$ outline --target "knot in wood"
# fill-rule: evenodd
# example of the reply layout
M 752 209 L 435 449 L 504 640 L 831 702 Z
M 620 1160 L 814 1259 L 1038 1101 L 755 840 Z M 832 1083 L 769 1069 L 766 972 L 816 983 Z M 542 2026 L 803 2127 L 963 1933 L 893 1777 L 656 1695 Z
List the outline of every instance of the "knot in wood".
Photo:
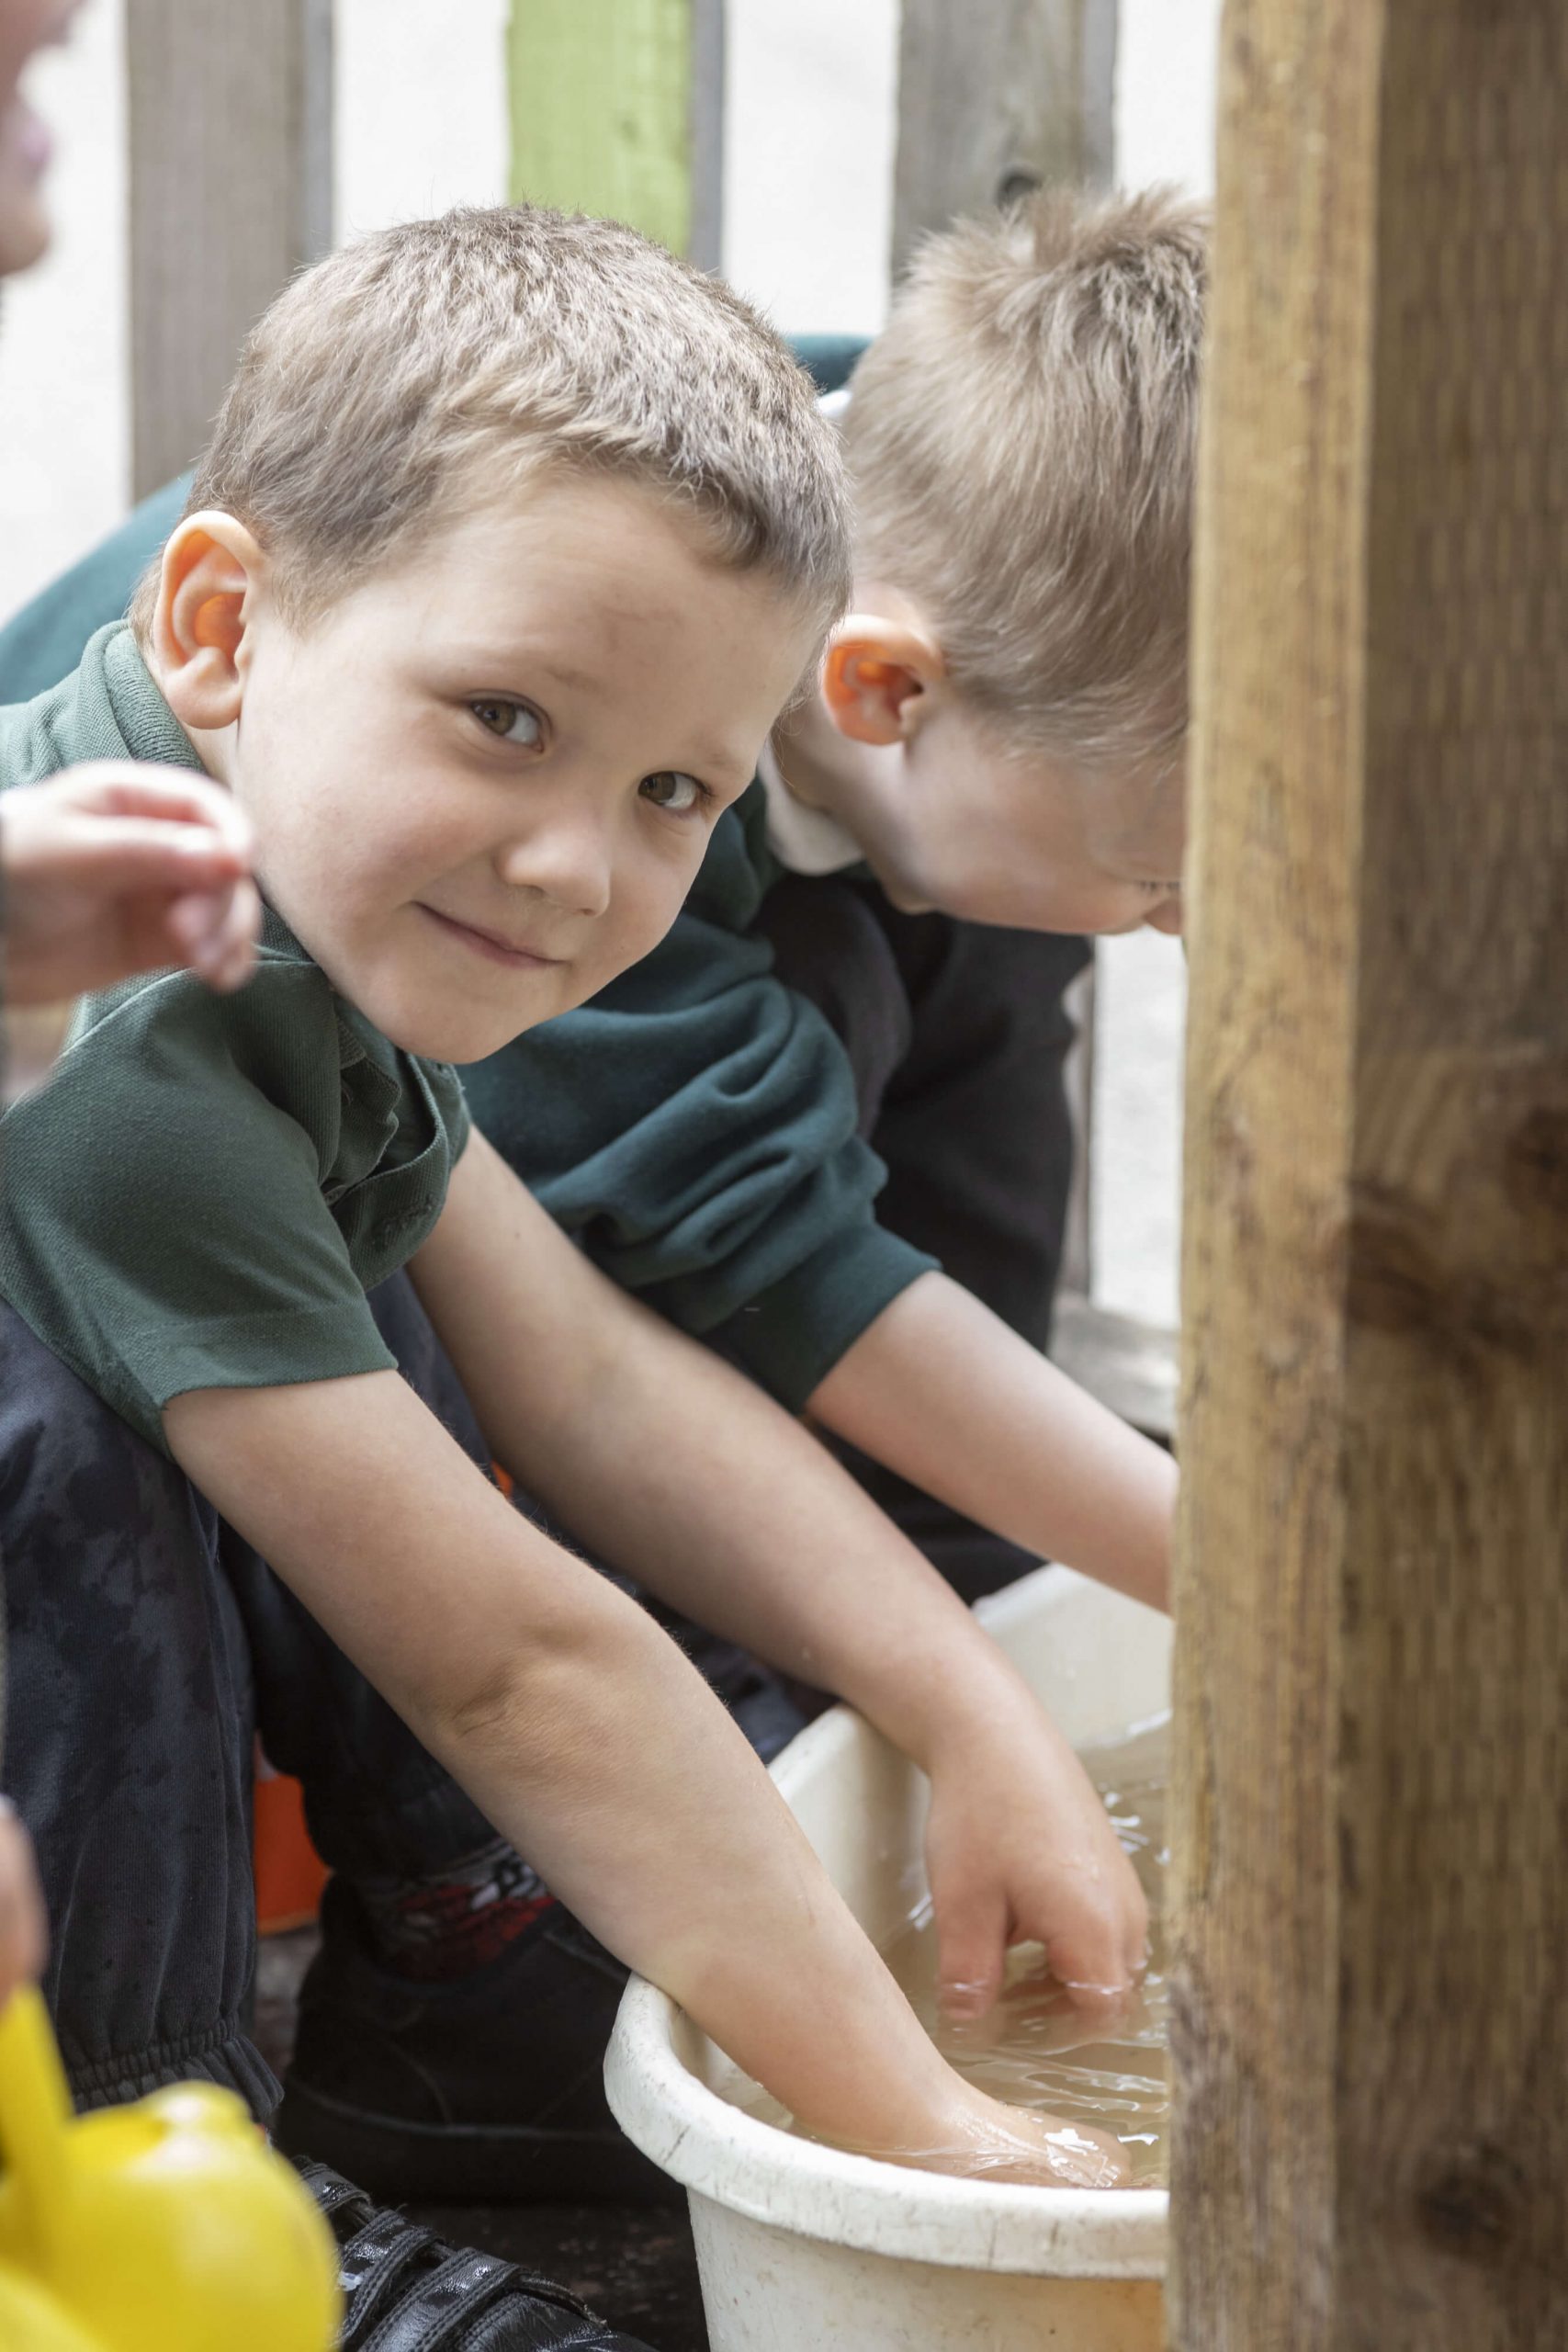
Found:
M 1516 1125 L 1504 1146 L 1503 1181 L 1509 1202 L 1524 1214 L 1544 1211 L 1554 1219 L 1568 1218 L 1568 1109 L 1542 1105 L 1527 1114 Z
M 1523 2167 L 1506 2151 L 1489 2142 L 1430 2152 L 1418 2175 L 1416 2188 L 1416 2216 L 1421 2233 L 1438 2249 L 1461 2260 L 1489 2267 L 1508 2259 L 1520 2227 L 1529 2188 Z
M 995 192 L 995 203 L 1004 209 L 1021 203 L 1039 191 L 1043 184 L 1041 173 L 1031 165 L 1014 164 L 1005 168 L 998 176 Z
M 1382 1188 L 1359 1187 L 1348 1222 L 1347 1261 L 1349 1313 L 1354 1321 L 1395 1333 L 1438 1331 L 1451 1312 L 1450 1278 L 1441 1258 L 1436 1222 L 1429 1213 Z
M 1347 1233 L 1348 1307 L 1352 1322 L 1441 1350 L 1461 1362 L 1492 1349 L 1529 1360 L 1537 1350 L 1545 1316 L 1542 1298 L 1509 1278 L 1513 1270 L 1456 1261 L 1453 1237 L 1431 1209 L 1390 1188 L 1368 1184 L 1358 1187 Z

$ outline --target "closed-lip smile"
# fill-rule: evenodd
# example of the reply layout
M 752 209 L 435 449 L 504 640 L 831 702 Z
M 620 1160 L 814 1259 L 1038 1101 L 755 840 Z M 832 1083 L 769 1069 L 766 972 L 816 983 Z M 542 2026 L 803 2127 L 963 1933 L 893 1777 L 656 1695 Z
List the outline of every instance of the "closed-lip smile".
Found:
M 514 969 L 540 968 L 558 964 L 564 960 L 516 944 L 502 934 L 447 914 L 423 901 L 417 903 L 422 910 L 447 933 L 491 960 Z

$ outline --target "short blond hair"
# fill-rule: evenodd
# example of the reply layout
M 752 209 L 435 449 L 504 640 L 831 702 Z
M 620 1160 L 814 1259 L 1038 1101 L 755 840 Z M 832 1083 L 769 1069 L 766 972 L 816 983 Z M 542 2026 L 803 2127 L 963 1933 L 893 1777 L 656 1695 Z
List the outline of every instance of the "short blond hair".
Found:
M 953 683 L 1005 745 L 1064 754 L 1088 765 L 1167 763 L 1178 752 L 1186 723 L 1187 628 L 1199 362 L 1206 276 L 1207 215 L 1167 190 L 1112 199 L 1060 190 L 1041 193 L 1003 214 L 961 222 L 924 243 L 895 300 L 888 325 L 856 368 L 843 429 L 857 510 L 857 572 L 914 599 L 939 636 Z
M 809 379 L 774 333 L 729 288 L 622 225 L 523 207 L 462 209 L 370 234 L 303 271 L 274 302 L 248 338 L 185 511 L 220 508 L 247 524 L 276 566 L 279 604 L 292 620 L 321 608 L 376 566 L 435 535 L 469 504 L 541 468 L 615 476 L 645 486 L 691 515 L 717 563 L 770 575 L 824 634 L 848 598 L 848 505 L 834 435 L 818 415 Z M 131 618 L 145 636 L 156 599 L 156 573 L 140 588 Z

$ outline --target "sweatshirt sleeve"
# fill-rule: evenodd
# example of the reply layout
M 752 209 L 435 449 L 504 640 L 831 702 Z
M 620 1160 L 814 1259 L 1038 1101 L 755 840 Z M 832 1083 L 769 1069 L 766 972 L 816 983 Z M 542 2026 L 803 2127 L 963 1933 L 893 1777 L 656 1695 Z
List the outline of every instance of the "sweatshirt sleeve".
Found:
M 934 1261 L 878 1226 L 874 1206 L 886 1170 L 856 1133 L 857 1107 L 850 1062 L 824 1017 L 774 976 L 771 946 L 748 928 L 755 905 L 723 870 L 720 863 L 658 950 L 587 1005 L 542 1025 L 463 1074 L 476 1121 L 536 1194 L 607 1273 L 686 1329 L 719 1344 L 787 1406 L 797 1408 L 877 1314 Z

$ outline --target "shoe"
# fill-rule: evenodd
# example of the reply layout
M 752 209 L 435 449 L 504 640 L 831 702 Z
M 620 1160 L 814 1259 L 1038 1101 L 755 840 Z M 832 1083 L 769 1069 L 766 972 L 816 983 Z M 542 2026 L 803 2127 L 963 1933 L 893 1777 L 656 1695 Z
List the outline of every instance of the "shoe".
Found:
M 571 2292 L 506 2260 L 471 2249 L 457 2250 L 432 2230 L 380 2207 L 325 2165 L 305 2162 L 297 2168 L 336 2236 L 344 2312 L 338 2352 L 649 2352 L 646 2345 L 611 2328 Z
M 631 2145 L 611 2116 L 603 2089 L 603 2058 L 628 1972 L 562 1906 L 555 1903 L 493 1960 L 456 1981 L 419 1984 L 385 1969 L 373 1954 L 352 1884 L 334 1877 L 324 1891 L 321 1947 L 301 1984 L 296 2049 L 273 2135 L 288 2154 L 327 2162 L 384 2199 L 466 2203 L 604 2202 L 679 2206 L 684 2194 Z

